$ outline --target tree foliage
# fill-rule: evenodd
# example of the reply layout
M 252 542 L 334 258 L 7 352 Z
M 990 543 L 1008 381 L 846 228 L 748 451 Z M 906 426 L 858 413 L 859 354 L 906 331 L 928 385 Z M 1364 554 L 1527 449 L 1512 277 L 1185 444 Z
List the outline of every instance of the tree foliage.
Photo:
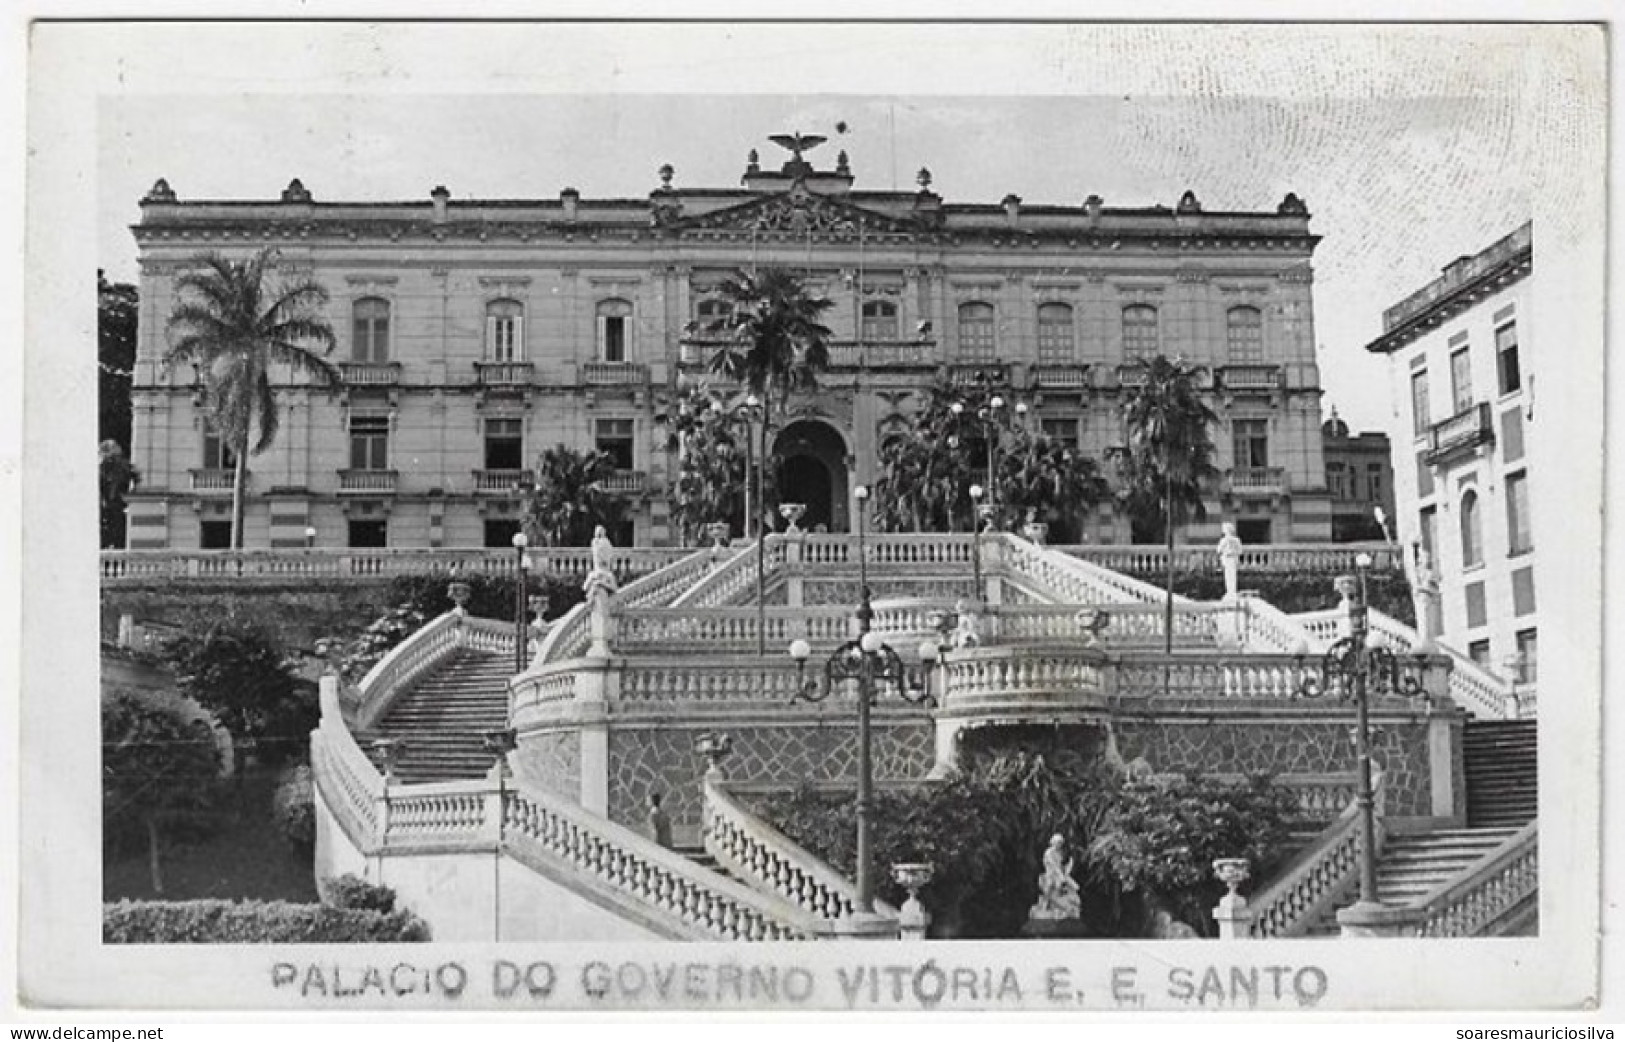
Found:
M 743 402 L 701 383 L 684 389 L 678 398 L 669 426 L 668 450 L 677 456 L 678 478 L 670 494 L 672 515 L 688 544 L 701 542 L 707 524 L 726 521 L 735 536 L 744 534 L 747 483 L 750 479 L 749 423 L 739 408 Z M 769 467 L 769 486 L 774 475 Z
M 101 719 L 104 835 L 111 845 L 133 834 L 144 834 L 148 845 L 148 857 L 154 893 L 164 892 L 162 864 L 164 848 L 172 831 L 207 828 L 214 805 L 220 770 L 218 747 L 208 725 L 198 720 L 190 720 L 125 693 L 104 700 Z
M 711 372 L 738 381 L 771 407 L 783 407 L 792 392 L 816 389 L 820 372 L 827 368 L 830 331 L 819 319 L 834 303 L 827 298 L 814 296 L 801 278 L 786 268 L 768 267 L 753 272 L 741 271 L 721 283 L 716 293 L 731 306 L 716 328 L 702 331 L 708 335 L 719 335 L 724 341 L 710 361 Z
M 587 546 L 597 525 L 602 525 L 612 533 L 621 529 L 629 513 L 629 502 L 624 495 L 610 490 L 609 483 L 618 471 L 613 456 L 598 450 L 578 451 L 561 444 L 542 452 L 537 465 L 536 484 L 527 497 L 523 527 L 528 537 L 545 546 Z
M 285 653 L 273 635 L 253 621 L 230 615 L 166 641 L 163 655 L 177 678 L 180 691 L 210 711 L 232 735 L 239 749 L 250 742 L 263 762 L 274 764 L 297 759 L 307 749 L 309 733 L 320 717 L 314 686 L 296 677 Z
M 126 523 L 125 511 L 127 494 L 139 483 L 139 472 L 116 440 L 108 439 L 101 443 L 99 451 L 99 483 L 101 548 L 106 549 L 121 549 L 125 541 Z
M 878 454 L 880 475 L 875 484 L 873 501 L 877 527 L 886 531 L 960 531 L 974 528 L 976 507 L 969 492 L 972 485 L 981 485 L 996 528 L 1010 529 L 1028 520 L 1047 522 L 1061 535 L 1076 532 L 1081 514 L 1107 496 L 1107 486 L 1094 461 L 1063 442 L 1045 435 L 1008 396 L 1007 390 L 987 382 L 953 385 L 940 378 L 926 389 L 924 402 L 911 418 L 909 428 L 885 439 Z
M 1127 443 L 1116 462 L 1124 506 L 1140 539 L 1171 538 L 1165 523 L 1171 511 L 1174 527 L 1206 519 L 1203 491 L 1219 474 L 1213 460 L 1215 449 L 1209 431 L 1219 419 L 1202 399 L 1199 384 L 1202 368 L 1160 355 L 1143 364 L 1143 382 L 1125 404 Z
M 278 252 L 268 247 L 243 260 L 233 260 L 213 252 L 194 258 L 195 267 L 175 279 L 177 302 L 166 323 L 172 346 L 164 358 L 166 367 L 191 364 L 201 382 L 206 414 L 234 458 L 232 547 L 242 548 L 242 521 L 247 455 L 261 453 L 273 444 L 279 425 L 273 376 L 276 365 L 309 377 L 322 386 L 339 383 L 339 370 L 324 357 L 336 344 L 335 334 L 321 314 L 329 298 L 326 288 L 310 278 L 273 278 Z M 323 348 L 321 355 L 303 346 L 311 342 Z
M 137 288 L 132 284 L 109 282 L 100 268 L 97 273 L 98 315 L 98 441 L 112 440 L 128 453 L 131 443 L 131 389 L 137 342 L 139 300 Z

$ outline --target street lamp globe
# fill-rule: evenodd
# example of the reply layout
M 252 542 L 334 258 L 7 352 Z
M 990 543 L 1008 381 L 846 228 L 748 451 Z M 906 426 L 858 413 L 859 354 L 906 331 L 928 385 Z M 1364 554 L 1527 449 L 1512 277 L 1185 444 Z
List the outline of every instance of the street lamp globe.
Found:
M 860 639 L 860 646 L 865 653 L 873 654 L 879 652 L 883 644 L 879 634 L 871 630 L 863 633 Z
M 922 641 L 919 647 L 919 656 L 922 662 L 928 664 L 932 664 L 936 662 L 940 654 L 938 646 L 935 642 L 928 639 Z
M 1025 416 L 1028 411 L 1029 407 L 1026 402 L 1018 402 L 1015 406 L 1015 412 L 1021 416 Z
M 750 394 L 745 400 L 745 405 L 753 409 L 760 405 L 760 399 L 754 394 Z
M 957 416 L 962 414 L 964 410 L 964 406 L 962 402 L 958 402 L 956 401 L 950 405 L 950 411 Z
M 860 484 L 855 487 L 853 491 L 854 498 L 860 501 L 866 500 L 869 495 L 869 490 L 867 486 Z
M 804 639 L 797 638 L 790 643 L 788 651 L 791 658 L 798 663 L 806 661 L 811 653 L 810 644 Z
M 512 545 L 519 550 L 524 550 L 528 544 L 528 538 L 525 533 L 521 532 L 516 532 L 512 538 Z
M 1361 553 L 1356 556 L 1355 562 L 1358 568 L 1363 569 L 1368 569 L 1372 566 L 1373 558 L 1369 553 Z
M 990 400 L 989 404 L 991 408 L 995 410 L 1001 409 L 1005 406 L 1005 401 L 1003 397 L 995 394 Z
M 972 484 L 969 488 L 969 495 L 974 500 L 980 500 L 984 494 L 984 488 L 979 484 Z

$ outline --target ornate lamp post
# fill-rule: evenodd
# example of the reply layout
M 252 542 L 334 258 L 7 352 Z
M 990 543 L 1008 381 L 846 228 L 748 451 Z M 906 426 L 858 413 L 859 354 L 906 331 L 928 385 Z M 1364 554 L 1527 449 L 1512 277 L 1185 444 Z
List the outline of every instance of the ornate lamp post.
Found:
M 982 513 L 985 508 L 981 501 L 986 490 L 979 484 L 972 484 L 969 489 L 974 515 L 971 544 L 973 563 L 974 602 L 979 603 L 984 595 L 981 562 L 981 545 Z
M 523 673 L 526 667 L 527 643 L 528 571 L 528 562 L 526 552 L 528 538 L 523 531 L 515 533 L 511 540 L 516 552 L 515 631 L 515 673 Z
M 1356 576 L 1340 576 L 1334 585 L 1348 603 L 1349 632 L 1324 652 L 1317 666 L 1306 667 L 1302 653 L 1298 657 L 1300 679 L 1297 695 L 1311 700 L 1334 694 L 1340 699 L 1352 701 L 1355 707 L 1356 799 L 1360 821 L 1360 897 L 1355 909 L 1381 908 L 1377 888 L 1375 801 L 1372 781 L 1369 700 L 1374 694 L 1432 700 L 1421 678 L 1427 664 L 1424 656 L 1401 656 L 1372 641 L 1368 628 L 1366 585 L 1372 557 L 1364 552 L 1356 557 Z
M 795 699 L 816 703 L 826 700 L 844 683 L 856 682 L 859 750 L 856 816 L 857 870 L 855 916 L 872 918 L 874 914 L 874 884 L 870 862 L 870 815 L 873 793 L 871 711 L 873 700 L 881 690 L 890 689 L 906 701 L 917 704 L 933 701 L 929 685 L 922 674 L 911 673 L 897 652 L 871 630 L 873 611 L 864 562 L 864 509 L 868 490 L 862 485 L 853 491 L 858 503 L 860 575 L 860 602 L 856 612 L 858 636 L 837 648 L 825 662 L 823 684 L 805 675 L 811 648 L 806 640 L 798 639 L 790 644 L 788 652 L 797 665 L 798 681 Z M 939 651 L 936 644 L 927 640 L 920 650 L 926 662 L 934 662 Z
M 313 549 L 317 532 L 315 526 L 307 526 L 304 532 L 307 550 Z
M 744 423 L 746 472 L 744 516 L 742 534 L 746 539 L 755 534 L 757 564 L 756 589 L 758 612 L 758 655 L 766 657 L 764 588 L 765 546 L 761 517 L 765 503 L 765 484 L 764 479 L 766 448 L 766 415 L 762 400 L 756 394 L 750 394 L 742 401 L 730 407 L 720 407 L 731 424 Z M 758 437 L 762 440 L 760 446 L 755 445 Z M 752 483 L 756 489 L 753 502 Z

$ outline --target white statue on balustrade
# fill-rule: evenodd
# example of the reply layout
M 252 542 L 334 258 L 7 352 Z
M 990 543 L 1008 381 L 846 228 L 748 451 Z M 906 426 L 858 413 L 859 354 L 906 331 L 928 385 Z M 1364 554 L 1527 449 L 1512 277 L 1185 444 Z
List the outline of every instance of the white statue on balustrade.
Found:
M 613 553 L 614 547 L 608 536 L 604 526 L 598 525 L 595 530 L 591 543 L 591 557 L 592 567 L 584 584 L 584 588 L 590 598 L 597 591 L 602 590 L 606 593 L 612 593 L 619 587 L 613 568 Z
M 980 645 L 981 639 L 979 631 L 980 621 L 976 613 L 968 608 L 966 600 L 960 599 L 955 604 L 956 624 L 949 641 L 954 650 L 976 647 Z
M 1442 630 L 1440 575 L 1434 565 L 1429 551 L 1419 543 L 1412 543 L 1412 554 L 1406 556 L 1408 579 L 1411 588 L 1416 625 L 1416 637 L 1410 650 L 1417 652 L 1426 652 L 1432 650 L 1435 638 Z
M 1235 602 L 1239 598 L 1238 585 L 1239 562 L 1243 544 L 1236 534 L 1235 523 L 1225 521 L 1221 526 L 1222 535 L 1217 544 L 1216 549 L 1222 567 L 1225 590 L 1224 601 Z

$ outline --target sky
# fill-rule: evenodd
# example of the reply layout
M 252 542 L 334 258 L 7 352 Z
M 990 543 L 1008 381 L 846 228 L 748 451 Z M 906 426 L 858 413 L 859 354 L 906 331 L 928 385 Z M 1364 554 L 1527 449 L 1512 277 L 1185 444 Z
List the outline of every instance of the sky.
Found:
M 657 185 L 656 168 L 671 162 L 678 187 L 736 186 L 749 148 L 777 156 L 766 136 L 795 130 L 832 136 L 849 152 L 859 188 L 909 188 L 919 167 L 931 169 L 934 189 L 950 202 L 995 202 L 1011 191 L 1030 203 L 1076 204 L 1095 193 L 1112 206 L 1172 205 L 1189 188 L 1207 209 L 1272 210 L 1289 190 L 1307 202 L 1316 235 L 1316 331 L 1325 397 L 1357 429 L 1383 429 L 1391 412 L 1385 363 L 1362 348 L 1381 331 L 1381 311 L 1431 280 L 1448 261 L 1483 248 L 1534 216 L 1539 235 L 1563 235 L 1585 220 L 1604 155 L 1600 120 L 1588 119 L 1607 99 L 1574 31 L 1533 27 L 1037 26 L 309 26 L 250 33 L 240 26 L 139 28 L 112 55 L 120 76 L 98 105 L 97 263 L 117 279 L 134 278 L 136 200 L 162 175 L 182 198 L 273 198 L 296 175 L 319 200 L 423 199 L 439 183 L 458 197 L 553 197 L 568 184 L 588 196 L 643 196 Z

